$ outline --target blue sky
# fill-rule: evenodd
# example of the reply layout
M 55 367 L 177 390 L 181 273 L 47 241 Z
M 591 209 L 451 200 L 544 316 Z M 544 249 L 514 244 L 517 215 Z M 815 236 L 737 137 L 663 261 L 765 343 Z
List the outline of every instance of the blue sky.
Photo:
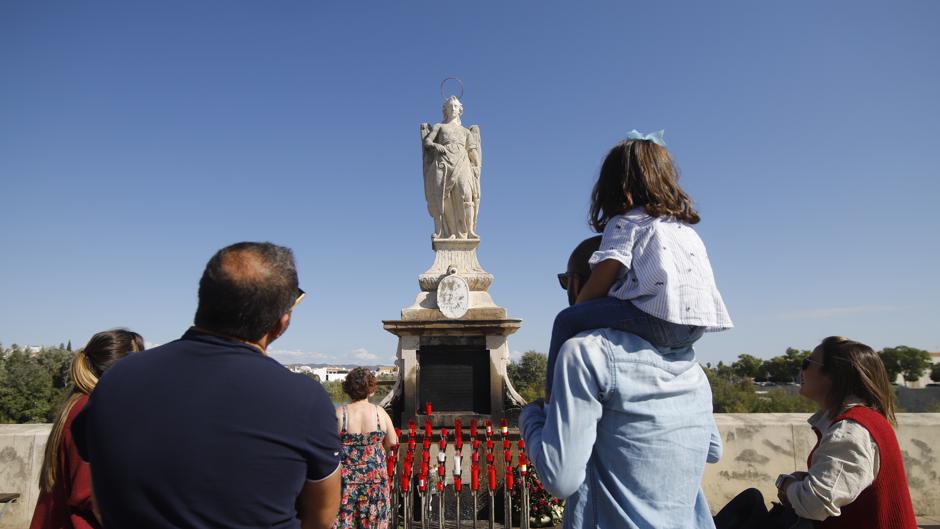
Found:
M 397 339 L 381 329 L 381 319 L 396 319 L 418 292 L 417 276 L 433 262 L 421 177 L 418 123 L 440 119 L 439 81 L 452 74 L 465 80 L 464 123 L 481 125 L 484 154 L 479 259 L 496 278 L 490 294 L 524 325 L 509 341 L 513 351 L 546 350 L 552 317 L 566 302 L 555 278 L 575 243 L 591 234 L 586 222 L 589 193 L 603 154 L 631 129 L 661 129 L 704 220 L 698 226 L 736 329 L 704 337 L 697 348 L 702 361 L 733 360 L 740 352 L 772 357 L 788 347 L 811 348 L 825 335 L 842 334 L 879 347 L 903 344 L 940 351 L 937 202 L 940 197 L 940 2 L 622 2 L 600 3 L 509 2 L 468 5 L 442 2 L 37 2 L 14 0 L 0 4 L 0 339 L 5 344 L 83 343 L 97 330 L 126 325 L 156 344 L 177 338 L 191 322 L 201 267 L 216 249 L 238 240 L 268 240 L 293 247 L 308 298 L 296 312 L 292 328 L 273 346 L 282 361 L 389 362 Z

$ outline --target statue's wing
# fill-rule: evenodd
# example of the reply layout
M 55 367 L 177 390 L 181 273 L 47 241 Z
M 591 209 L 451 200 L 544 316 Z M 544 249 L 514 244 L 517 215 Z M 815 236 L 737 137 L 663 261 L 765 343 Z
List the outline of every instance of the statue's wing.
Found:
M 424 147 L 425 138 L 430 134 L 430 125 L 427 123 L 420 123 L 420 145 L 422 156 L 423 177 L 426 199 L 429 204 L 429 208 L 434 203 L 433 198 L 438 194 L 433 185 L 434 181 L 434 161 L 435 155 L 433 151 Z
M 471 144 L 469 150 L 471 153 L 471 160 L 476 171 L 477 176 L 479 176 L 480 169 L 482 165 L 482 152 L 480 130 L 479 125 L 473 125 L 469 128 L 471 135 Z

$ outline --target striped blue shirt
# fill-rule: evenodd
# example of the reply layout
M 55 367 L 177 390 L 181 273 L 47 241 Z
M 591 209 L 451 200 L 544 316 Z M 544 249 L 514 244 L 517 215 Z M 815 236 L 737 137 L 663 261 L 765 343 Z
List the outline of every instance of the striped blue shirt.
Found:
M 592 255 L 590 262 L 592 268 L 598 263 L 610 259 L 616 260 L 623 265 L 608 295 L 631 302 L 646 313 L 671 323 L 704 327 L 709 331 L 718 331 L 732 328 L 733 324 L 718 290 L 704 244 L 698 235 L 690 225 L 669 217 L 651 217 L 640 207 L 610 219 L 605 228 L 599 250 Z

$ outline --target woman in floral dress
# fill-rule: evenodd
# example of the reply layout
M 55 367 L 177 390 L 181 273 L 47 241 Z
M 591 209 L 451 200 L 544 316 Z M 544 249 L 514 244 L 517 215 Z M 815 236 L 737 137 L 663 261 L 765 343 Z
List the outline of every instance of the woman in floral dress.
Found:
M 342 479 L 342 501 L 335 529 L 388 529 L 390 517 L 390 493 L 385 454 L 398 440 L 390 418 L 382 408 L 368 402 L 368 397 L 373 394 L 377 386 L 375 375 L 365 368 L 354 368 L 347 376 L 342 387 L 353 402 L 336 409 L 343 454 L 341 475 Z

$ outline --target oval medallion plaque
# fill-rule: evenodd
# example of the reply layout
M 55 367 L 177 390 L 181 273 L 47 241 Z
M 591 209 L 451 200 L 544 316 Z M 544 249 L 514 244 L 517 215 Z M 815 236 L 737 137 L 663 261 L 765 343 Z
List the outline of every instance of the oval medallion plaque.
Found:
M 449 319 L 459 319 L 465 314 L 469 308 L 469 288 L 465 280 L 456 275 L 449 275 L 439 282 L 437 290 L 437 303 L 440 311 Z

